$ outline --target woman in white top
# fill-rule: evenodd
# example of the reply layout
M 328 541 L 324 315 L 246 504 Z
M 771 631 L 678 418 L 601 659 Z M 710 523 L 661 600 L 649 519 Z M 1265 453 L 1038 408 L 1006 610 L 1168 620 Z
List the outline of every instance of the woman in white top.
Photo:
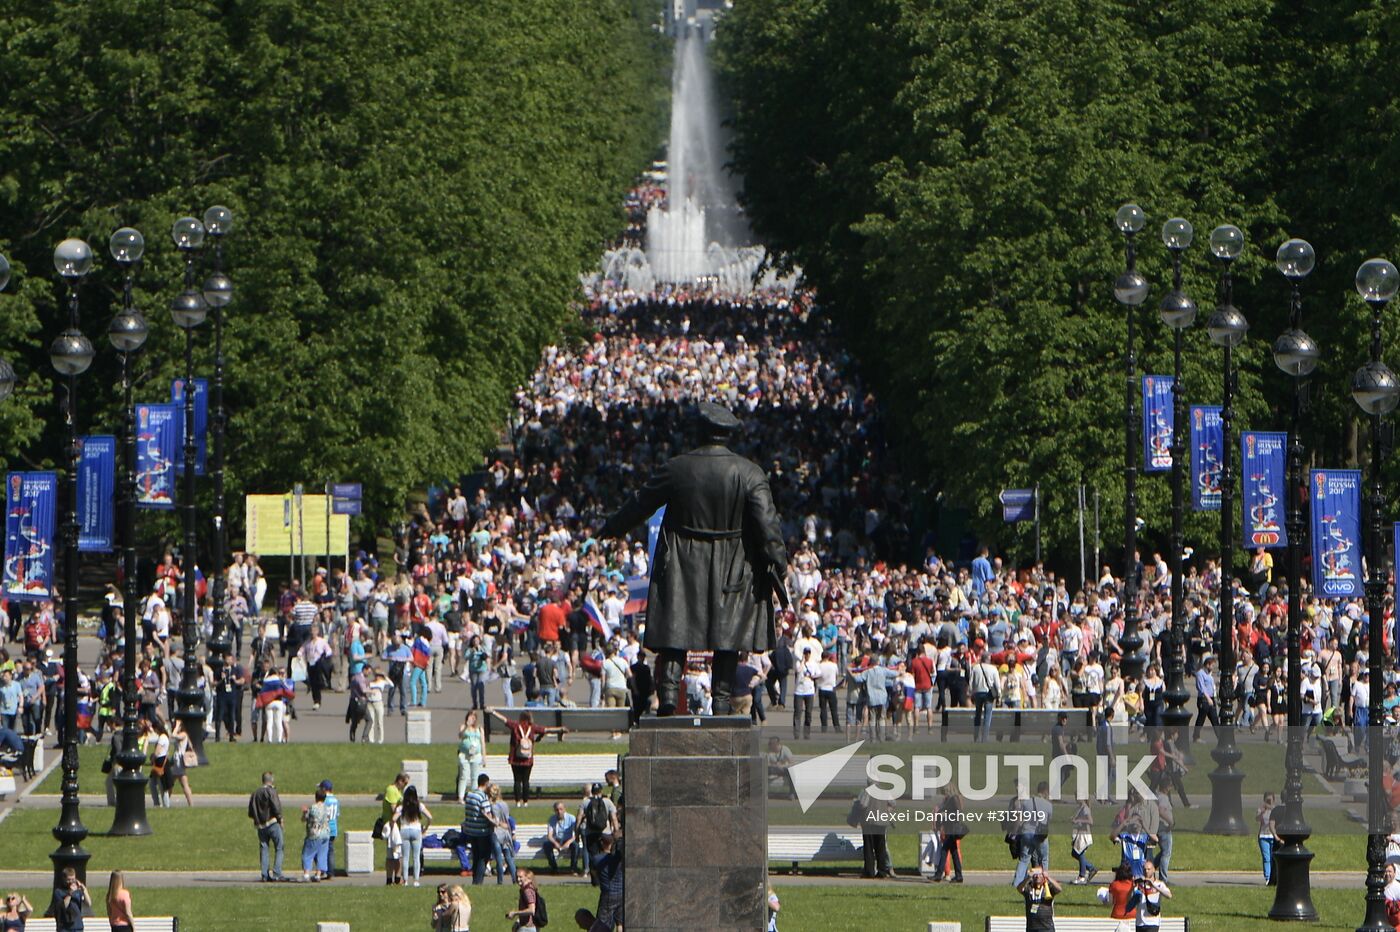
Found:
M 1051 709 L 1057 710 L 1063 708 L 1066 696 L 1068 691 L 1058 669 L 1050 665 L 1047 669 L 1047 675 L 1042 687 L 1042 708 Z
M 169 763 L 170 739 L 159 719 L 146 720 L 146 729 L 142 739 L 144 747 L 149 751 L 151 766 L 148 780 L 153 804 L 157 807 L 169 807 L 169 795 L 164 786 L 164 772 Z

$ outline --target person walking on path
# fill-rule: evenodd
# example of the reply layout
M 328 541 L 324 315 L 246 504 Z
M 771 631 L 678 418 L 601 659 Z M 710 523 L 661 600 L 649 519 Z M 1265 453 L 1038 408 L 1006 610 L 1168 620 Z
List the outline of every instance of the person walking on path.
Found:
M 125 882 L 124 871 L 115 870 L 110 873 L 108 890 L 106 897 L 106 910 L 111 932 L 133 932 L 134 922 L 131 897 Z
M 536 916 L 540 899 L 533 872 L 528 869 L 521 869 L 517 876 L 519 891 L 518 904 L 515 910 L 506 912 L 505 917 L 514 921 L 513 932 L 537 932 Z
M 380 744 L 384 744 L 384 724 L 386 704 L 385 695 L 393 689 L 389 680 L 375 666 L 369 665 L 365 674 L 367 683 L 366 696 L 367 723 L 362 733 L 361 742 Z
M 615 833 L 617 822 L 617 809 L 613 802 L 603 795 L 603 786 L 599 782 L 591 785 L 589 798 L 584 802 L 577 820 L 581 827 L 586 854 L 586 859 L 593 885 L 598 885 L 597 859 L 602 849 L 602 839 Z
M 476 788 L 467 794 L 464 804 L 464 816 L 461 830 L 471 850 L 471 869 L 473 885 L 484 884 L 489 859 L 492 853 L 493 826 L 491 820 L 491 806 L 487 789 L 490 783 L 489 776 L 483 773 L 478 776 Z
M 338 798 L 333 795 L 333 782 L 326 778 L 318 787 L 326 793 L 325 801 L 329 823 L 329 837 L 327 845 L 324 869 L 321 880 L 333 880 L 336 872 L 335 857 L 335 848 L 339 833 L 339 810 L 340 804 Z
M 951 860 L 953 875 L 951 883 L 963 883 L 963 866 L 961 856 L 961 840 L 967 835 L 967 823 L 964 819 L 964 804 L 960 793 L 952 788 L 946 795 L 938 811 L 939 820 L 938 831 L 934 837 L 937 841 L 934 861 L 935 869 L 932 881 L 941 883 L 947 872 L 947 864 Z
M 515 843 L 514 832 L 508 806 L 501 798 L 499 785 L 491 782 L 487 791 L 491 806 L 491 821 L 493 825 L 492 858 L 496 863 L 498 884 L 502 884 L 504 876 L 509 873 L 513 882 L 517 875 L 515 860 Z
M 516 804 L 525 808 L 529 805 L 530 777 L 533 766 L 537 740 L 550 734 L 565 734 L 570 730 L 563 726 L 543 727 L 534 723 L 530 711 L 523 712 L 518 720 L 513 722 L 494 708 L 490 713 L 509 727 L 510 735 L 509 761 L 513 775 L 513 796 Z
M 86 887 L 77 877 L 73 868 L 65 867 L 62 872 L 59 884 L 54 890 L 48 914 L 55 919 L 55 927 L 58 932 L 84 932 L 84 912 L 91 904 L 90 896 Z
M 284 853 L 283 814 L 279 796 L 274 784 L 274 773 L 265 771 L 262 775 L 262 785 L 249 798 L 248 815 L 255 827 L 259 838 L 261 879 L 265 882 L 284 880 L 283 871 Z M 271 865 L 269 861 L 269 846 L 273 849 L 274 854 Z
M 422 841 L 425 828 L 431 824 L 432 816 L 427 806 L 422 804 L 416 786 L 410 785 L 403 790 L 402 800 L 395 808 L 392 819 L 397 824 L 404 848 L 404 860 L 406 864 L 406 874 L 411 878 L 413 887 L 421 887 L 422 861 Z
M 1071 820 L 1072 833 L 1071 838 L 1071 853 L 1077 860 L 1079 867 L 1078 877 L 1072 882 L 1078 886 L 1091 882 L 1099 870 L 1089 859 L 1087 852 L 1094 842 L 1092 832 L 1094 818 L 1092 810 L 1087 799 L 1082 796 L 1078 800 L 1078 806 Z
M 315 795 L 315 801 L 311 806 L 302 806 L 302 820 L 305 825 L 305 836 L 302 852 L 302 882 L 318 882 L 326 872 L 325 849 L 330 836 L 329 817 L 326 805 L 326 791 L 318 786 Z
M 475 784 L 477 778 L 484 768 L 484 755 L 485 741 L 476 710 L 472 709 L 466 713 L 463 725 L 459 729 L 459 742 L 457 750 L 457 764 L 456 801 L 464 803 L 467 790 Z
M 1261 805 L 1256 812 L 1256 820 L 1258 827 L 1257 839 L 1261 857 L 1263 877 L 1266 885 L 1274 885 L 1273 876 L 1273 852 L 1276 838 L 1274 821 L 1275 799 L 1273 792 L 1266 792 L 1263 797 Z

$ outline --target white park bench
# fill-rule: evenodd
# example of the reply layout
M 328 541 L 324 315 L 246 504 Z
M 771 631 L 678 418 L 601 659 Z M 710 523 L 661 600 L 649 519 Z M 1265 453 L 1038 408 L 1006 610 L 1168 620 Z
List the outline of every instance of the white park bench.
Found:
M 797 871 L 799 864 L 826 861 L 847 861 L 859 859 L 862 855 L 863 840 L 860 832 L 853 830 L 834 831 L 830 830 L 770 829 L 768 836 L 768 861 L 790 864 L 793 872 Z
M 1116 932 L 1121 920 L 1103 917 L 1081 917 L 1060 915 L 1057 910 L 1054 920 L 1055 932 Z M 1024 932 L 1027 923 L 1023 914 L 1019 916 L 990 916 L 986 918 L 985 932 Z M 1182 917 L 1165 917 L 1161 918 L 1160 932 L 1189 932 L 1189 919 Z
M 517 863 L 534 859 L 542 859 L 546 857 L 545 848 L 547 836 L 543 826 L 527 826 L 516 835 L 520 848 L 515 857 Z M 456 848 L 444 847 L 423 847 L 423 861 L 424 865 L 452 862 L 457 863 Z M 441 832 L 429 832 L 427 837 L 434 836 L 441 837 Z
M 531 787 L 578 787 L 581 801 L 585 785 L 604 782 L 604 775 L 607 770 L 620 770 L 618 754 L 569 754 L 541 752 L 535 755 L 530 780 Z M 507 755 L 487 755 L 484 762 L 484 771 L 505 790 L 512 785 L 512 773 Z
M 177 917 L 136 917 L 134 921 L 133 932 L 179 932 L 179 922 Z M 56 932 L 56 921 L 51 918 L 29 918 L 25 925 L 26 932 Z M 85 926 L 91 928 L 107 928 L 106 918 L 86 917 Z

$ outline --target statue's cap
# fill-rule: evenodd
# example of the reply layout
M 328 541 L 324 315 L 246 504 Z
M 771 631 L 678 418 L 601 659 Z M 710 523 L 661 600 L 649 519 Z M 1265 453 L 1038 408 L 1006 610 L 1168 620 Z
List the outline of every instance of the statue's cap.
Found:
M 702 424 L 709 428 L 730 431 L 738 429 L 741 425 L 740 421 L 727 407 L 711 402 L 699 402 L 696 408 L 696 415 Z

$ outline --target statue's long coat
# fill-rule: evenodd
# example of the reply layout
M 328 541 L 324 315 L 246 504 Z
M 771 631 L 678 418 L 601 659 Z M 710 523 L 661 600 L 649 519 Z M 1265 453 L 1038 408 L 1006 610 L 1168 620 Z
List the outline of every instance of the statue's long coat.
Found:
M 773 595 L 774 573 L 779 581 L 786 569 L 786 550 L 766 474 L 757 465 L 716 443 L 673 458 L 656 471 L 630 501 L 606 521 L 598 536 L 618 537 L 645 521 L 661 506 L 667 506 L 653 562 L 648 600 L 645 645 L 648 649 L 723 650 L 767 651 L 775 645 Z

